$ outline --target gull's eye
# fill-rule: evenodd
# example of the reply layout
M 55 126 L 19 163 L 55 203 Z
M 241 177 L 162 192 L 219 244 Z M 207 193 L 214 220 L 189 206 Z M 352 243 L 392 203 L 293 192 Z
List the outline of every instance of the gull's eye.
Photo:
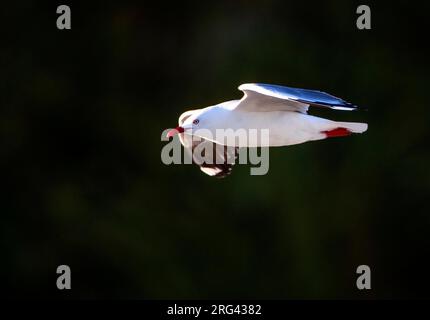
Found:
M 193 119 L 193 124 L 196 125 L 200 122 L 198 121 L 200 120 L 196 119 L 194 121 Z

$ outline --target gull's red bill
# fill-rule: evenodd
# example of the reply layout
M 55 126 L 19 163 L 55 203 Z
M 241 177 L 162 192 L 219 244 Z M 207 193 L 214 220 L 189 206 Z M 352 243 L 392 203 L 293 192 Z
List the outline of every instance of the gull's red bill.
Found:
M 184 128 L 180 126 L 179 126 L 174 129 L 169 130 L 167 134 L 167 138 L 169 138 L 174 136 L 179 133 L 183 133 L 184 132 Z

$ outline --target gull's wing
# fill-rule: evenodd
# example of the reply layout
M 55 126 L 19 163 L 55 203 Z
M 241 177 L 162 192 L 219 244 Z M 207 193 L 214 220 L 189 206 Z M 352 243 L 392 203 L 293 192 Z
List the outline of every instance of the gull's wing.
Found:
M 238 147 L 230 147 L 218 144 L 200 137 L 195 137 L 194 140 L 192 135 L 181 133 L 179 136 L 180 140 L 184 147 L 191 157 L 194 164 L 197 164 L 203 172 L 211 176 L 214 176 L 220 178 L 224 177 L 230 174 L 233 166 L 237 158 L 238 152 Z
M 264 111 L 293 111 L 303 113 L 307 113 L 309 106 L 314 106 L 339 110 L 356 110 L 357 106 L 324 92 L 313 90 L 294 88 L 282 86 L 265 84 L 241 84 L 238 89 L 244 92 L 244 96 L 234 110 L 266 112 Z
M 193 136 L 188 134 L 180 133 L 179 138 L 182 144 L 191 157 L 194 163 L 198 165 L 202 171 L 208 175 L 220 178 L 224 177 L 230 174 L 233 166 L 237 158 L 238 152 L 238 148 L 220 145 L 200 137 L 193 139 Z M 191 110 L 182 114 L 179 119 L 179 125 L 182 125 L 184 121 L 196 111 L 199 110 Z M 208 157 L 211 161 L 205 161 L 206 150 L 210 153 Z

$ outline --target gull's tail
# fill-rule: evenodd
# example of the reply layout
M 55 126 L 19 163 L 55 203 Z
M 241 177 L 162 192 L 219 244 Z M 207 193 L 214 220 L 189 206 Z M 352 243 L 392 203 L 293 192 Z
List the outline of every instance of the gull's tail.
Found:
M 320 132 L 326 135 L 326 137 L 332 137 L 347 136 L 353 133 L 362 133 L 366 131 L 368 127 L 369 126 L 365 123 L 347 122 L 334 122 L 335 127 L 333 129 L 327 130 Z

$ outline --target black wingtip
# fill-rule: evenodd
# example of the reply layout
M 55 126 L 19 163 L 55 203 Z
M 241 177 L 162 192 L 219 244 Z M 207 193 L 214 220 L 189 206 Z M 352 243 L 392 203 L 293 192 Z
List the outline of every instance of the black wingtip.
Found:
M 367 107 L 363 107 L 355 105 L 352 106 L 354 107 L 353 111 L 368 111 L 368 108 Z

